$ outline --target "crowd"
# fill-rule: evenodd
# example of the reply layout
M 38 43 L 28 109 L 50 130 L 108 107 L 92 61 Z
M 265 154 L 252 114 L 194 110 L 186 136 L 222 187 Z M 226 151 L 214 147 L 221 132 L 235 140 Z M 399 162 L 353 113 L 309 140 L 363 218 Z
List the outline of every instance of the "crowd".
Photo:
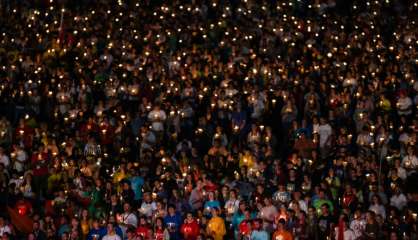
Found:
M 4 239 L 120 240 L 125 239 L 187 240 L 212 239 L 290 240 L 417 239 L 418 187 L 417 130 L 418 2 L 414 0 L 291 0 L 285 1 L 263 0 L 85 0 L 81 1 L 61 0 L 5 1 L 0 1 L 0 236 Z

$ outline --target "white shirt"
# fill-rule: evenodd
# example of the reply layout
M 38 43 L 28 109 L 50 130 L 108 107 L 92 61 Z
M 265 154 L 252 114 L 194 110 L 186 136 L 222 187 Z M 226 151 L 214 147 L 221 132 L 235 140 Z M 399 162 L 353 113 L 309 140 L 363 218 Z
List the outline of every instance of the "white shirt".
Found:
M 407 114 L 411 113 L 411 112 L 410 108 L 412 104 L 412 100 L 408 97 L 403 97 L 405 98 L 399 98 L 397 103 L 398 109 L 398 114 L 401 115 Z
M 1 163 L 7 168 L 9 166 L 10 162 L 10 160 L 8 156 L 4 154 L 1 156 L 0 157 L 0 163 Z
M 412 168 L 417 168 L 418 166 L 418 160 L 416 156 L 415 155 L 409 156 L 411 155 L 409 155 L 405 156 L 402 160 L 402 166 L 404 166 L 409 169 Z
M 148 217 L 151 217 L 153 212 L 154 211 L 158 208 L 156 208 L 156 204 L 157 203 L 153 202 L 148 203 L 144 202 L 141 204 L 140 211 L 139 209 L 140 213 L 141 213 Z
M 402 179 L 403 180 L 405 180 L 407 176 L 406 171 L 403 167 L 399 167 L 398 169 L 397 167 L 397 173 L 398 177 Z
M 320 147 L 324 147 L 325 143 L 331 134 L 332 134 L 332 130 L 331 126 L 327 123 L 326 124 L 320 125 L 318 131 L 318 132 L 320 136 Z
M 20 161 L 14 161 L 14 166 L 15 170 L 19 171 L 17 172 L 22 172 L 24 169 L 24 165 L 20 162 L 25 162 L 27 159 L 27 155 L 24 150 L 19 150 L 16 154 L 16 159 Z
M 353 230 L 349 229 L 346 229 L 344 232 L 344 240 L 355 240 L 356 238 L 356 237 Z M 338 240 L 338 227 L 336 227 L 335 230 L 335 235 L 337 240 Z
M 364 219 L 354 219 L 350 224 L 350 229 L 352 229 L 356 238 L 360 238 L 363 234 L 364 230 L 365 230 L 366 222 Z
M 166 115 L 164 111 L 162 110 L 153 110 L 148 114 L 148 118 L 152 123 L 152 129 L 155 131 L 163 131 L 164 129 L 163 121 L 167 120 L 166 119 Z
M 239 202 L 241 202 L 237 199 L 233 200 L 228 200 L 225 204 L 225 209 L 228 214 L 232 214 L 236 212 L 237 211 L 239 207 Z
M 122 219 L 124 224 L 133 225 L 131 226 L 137 227 L 138 220 L 135 214 L 131 213 L 123 213 L 122 215 Z
M 396 194 L 391 197 L 390 201 L 390 205 L 395 207 L 401 210 L 407 205 L 407 200 L 404 194 L 402 193 L 401 193 L 398 195 Z
M 120 236 L 118 236 L 118 235 L 114 233 L 115 234 L 111 235 L 108 234 L 103 237 L 102 240 L 121 240 Z
M 135 214 L 131 213 L 123 213 L 122 216 L 122 222 L 126 225 L 130 225 L 136 228 L 137 226 L 138 220 Z M 120 226 L 122 231 L 125 236 L 126 233 L 126 229 L 127 231 L 128 226 Z
M 2 235 L 6 233 L 11 234 L 11 230 L 9 226 L 5 225 L 1 227 L 0 228 L 0 236 L 4 236 Z
M 374 204 L 369 207 L 369 210 L 373 211 L 376 215 L 381 215 L 383 218 L 384 219 L 386 218 L 386 214 L 385 209 L 383 205 Z

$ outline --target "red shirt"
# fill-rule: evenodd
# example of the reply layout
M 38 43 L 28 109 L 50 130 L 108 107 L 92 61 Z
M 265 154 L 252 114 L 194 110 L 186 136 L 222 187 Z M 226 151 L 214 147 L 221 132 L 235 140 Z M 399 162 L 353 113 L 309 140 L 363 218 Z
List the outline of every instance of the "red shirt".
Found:
M 36 166 L 33 169 L 33 174 L 34 176 L 38 176 L 47 175 L 48 173 L 48 154 L 44 152 L 42 153 L 35 153 L 37 152 L 33 153 L 31 159 L 32 165 Z
M 136 234 L 143 237 L 144 239 L 148 239 L 150 236 L 149 237 L 150 228 L 149 228 L 146 226 L 139 226 L 136 230 Z
M 196 240 L 200 232 L 200 227 L 196 221 L 194 220 L 193 222 L 189 223 L 185 223 L 181 225 L 180 231 L 183 235 L 186 240 Z
M 250 228 L 248 222 L 250 220 L 243 220 L 239 225 L 239 233 L 244 236 L 247 235 L 251 234 L 250 233 Z
M 155 235 L 154 233 L 155 237 L 154 239 L 157 240 L 163 240 L 164 238 L 164 229 L 160 228 L 158 228 L 157 230 L 156 228 Z

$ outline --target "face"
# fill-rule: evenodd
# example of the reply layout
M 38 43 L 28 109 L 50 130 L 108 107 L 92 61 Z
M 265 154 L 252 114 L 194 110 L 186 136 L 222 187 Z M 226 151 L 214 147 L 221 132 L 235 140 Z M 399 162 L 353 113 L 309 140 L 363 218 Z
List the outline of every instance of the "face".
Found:
M 108 233 L 113 233 L 113 224 L 108 223 L 110 224 L 107 225 L 107 229 Z
M 240 210 L 243 211 L 245 210 L 246 206 L 247 205 L 243 202 L 241 202 L 239 206 Z
M 321 209 L 321 211 L 323 215 L 327 215 L 329 210 L 328 211 L 328 207 L 324 206 L 322 206 Z
M 168 210 L 171 215 L 174 215 L 175 213 L 175 208 L 171 207 L 169 207 Z
M 125 203 L 123 207 L 125 212 L 128 212 L 130 209 L 130 205 L 127 203 Z

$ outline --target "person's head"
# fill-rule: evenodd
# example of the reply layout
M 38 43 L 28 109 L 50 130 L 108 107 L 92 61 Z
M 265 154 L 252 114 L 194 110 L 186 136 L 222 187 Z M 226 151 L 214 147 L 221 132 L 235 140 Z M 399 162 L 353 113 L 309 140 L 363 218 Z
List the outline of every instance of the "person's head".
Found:
M 263 185 L 259 184 L 258 184 L 256 188 L 257 192 L 260 193 L 260 194 L 264 192 L 264 188 Z
M 135 233 L 134 229 L 128 228 L 126 232 L 126 235 L 127 239 L 134 239 L 135 235 Z
M 68 240 L 69 238 L 69 233 L 68 232 L 64 232 L 61 236 L 61 240 Z
M 248 208 L 247 208 L 243 211 L 245 219 L 251 219 L 251 210 Z
M 240 201 L 239 204 L 239 209 L 241 212 L 245 212 L 244 211 L 246 208 L 246 202 L 244 201 Z
M 131 188 L 130 183 L 128 181 L 124 181 L 122 187 L 124 188 L 122 189 L 126 191 L 129 190 Z
M 211 213 L 213 217 L 214 217 L 218 216 L 218 212 L 219 210 L 216 206 L 215 208 L 211 208 Z
M 285 229 L 285 220 L 281 218 L 282 219 L 279 219 L 277 226 L 277 230 L 280 231 L 286 230 Z
M 34 234 L 33 233 L 29 233 L 31 234 L 28 234 L 27 240 L 35 240 L 36 238 Z
M 126 203 L 123 204 L 123 208 L 125 212 L 130 212 L 131 208 L 130 204 L 126 202 Z
M 233 190 L 230 190 L 229 194 L 230 192 L 230 198 L 232 199 L 236 199 L 237 198 L 237 194 L 235 189 L 231 189 Z
M 98 229 L 100 226 L 99 220 L 98 219 L 94 219 L 92 223 L 92 227 L 95 229 Z
M 110 234 L 114 234 L 114 224 L 110 222 L 107 224 L 106 230 L 107 228 L 107 233 Z
M 77 228 L 76 228 L 72 229 L 72 230 L 70 234 L 70 238 L 73 239 L 79 239 L 79 232 Z
M 375 204 L 380 204 L 380 200 L 379 196 L 375 194 L 375 195 L 372 196 L 372 203 Z
M 175 215 L 176 209 L 175 205 L 170 204 L 168 207 L 168 211 L 169 215 Z
M 397 232 L 393 231 L 391 231 L 389 237 L 390 240 L 398 240 L 399 238 Z
M 139 220 L 139 224 L 143 226 L 145 226 L 147 224 L 147 220 L 146 217 L 142 216 L 141 216 Z
M 211 191 L 208 193 L 208 198 L 210 201 L 214 201 L 215 199 L 215 193 Z
M 254 219 L 253 222 L 253 226 L 252 224 L 253 229 L 257 231 L 261 229 L 262 223 L 261 219 Z
M 161 227 L 159 228 L 163 227 L 163 218 L 159 217 L 156 219 L 156 227 Z
M 321 205 L 321 211 L 322 215 L 327 216 L 329 213 L 329 205 L 326 203 L 325 203 Z
M 372 223 L 375 222 L 375 216 L 376 216 L 374 212 L 372 211 L 367 211 L 366 215 L 366 219 L 368 223 Z
M 10 238 L 10 234 L 6 232 L 4 233 L 3 234 L 1 240 L 9 240 Z
M 320 199 L 325 199 L 326 197 L 325 190 L 321 188 L 319 191 L 319 195 L 318 193 Z
M 186 215 L 186 221 L 189 223 L 193 222 L 194 220 L 193 214 L 190 212 L 189 211 Z
M 271 198 L 270 197 L 266 197 L 265 196 L 264 201 L 265 206 L 270 206 L 271 204 Z
M 36 231 L 40 229 L 40 223 L 38 221 L 34 221 L 33 224 L 33 230 Z

